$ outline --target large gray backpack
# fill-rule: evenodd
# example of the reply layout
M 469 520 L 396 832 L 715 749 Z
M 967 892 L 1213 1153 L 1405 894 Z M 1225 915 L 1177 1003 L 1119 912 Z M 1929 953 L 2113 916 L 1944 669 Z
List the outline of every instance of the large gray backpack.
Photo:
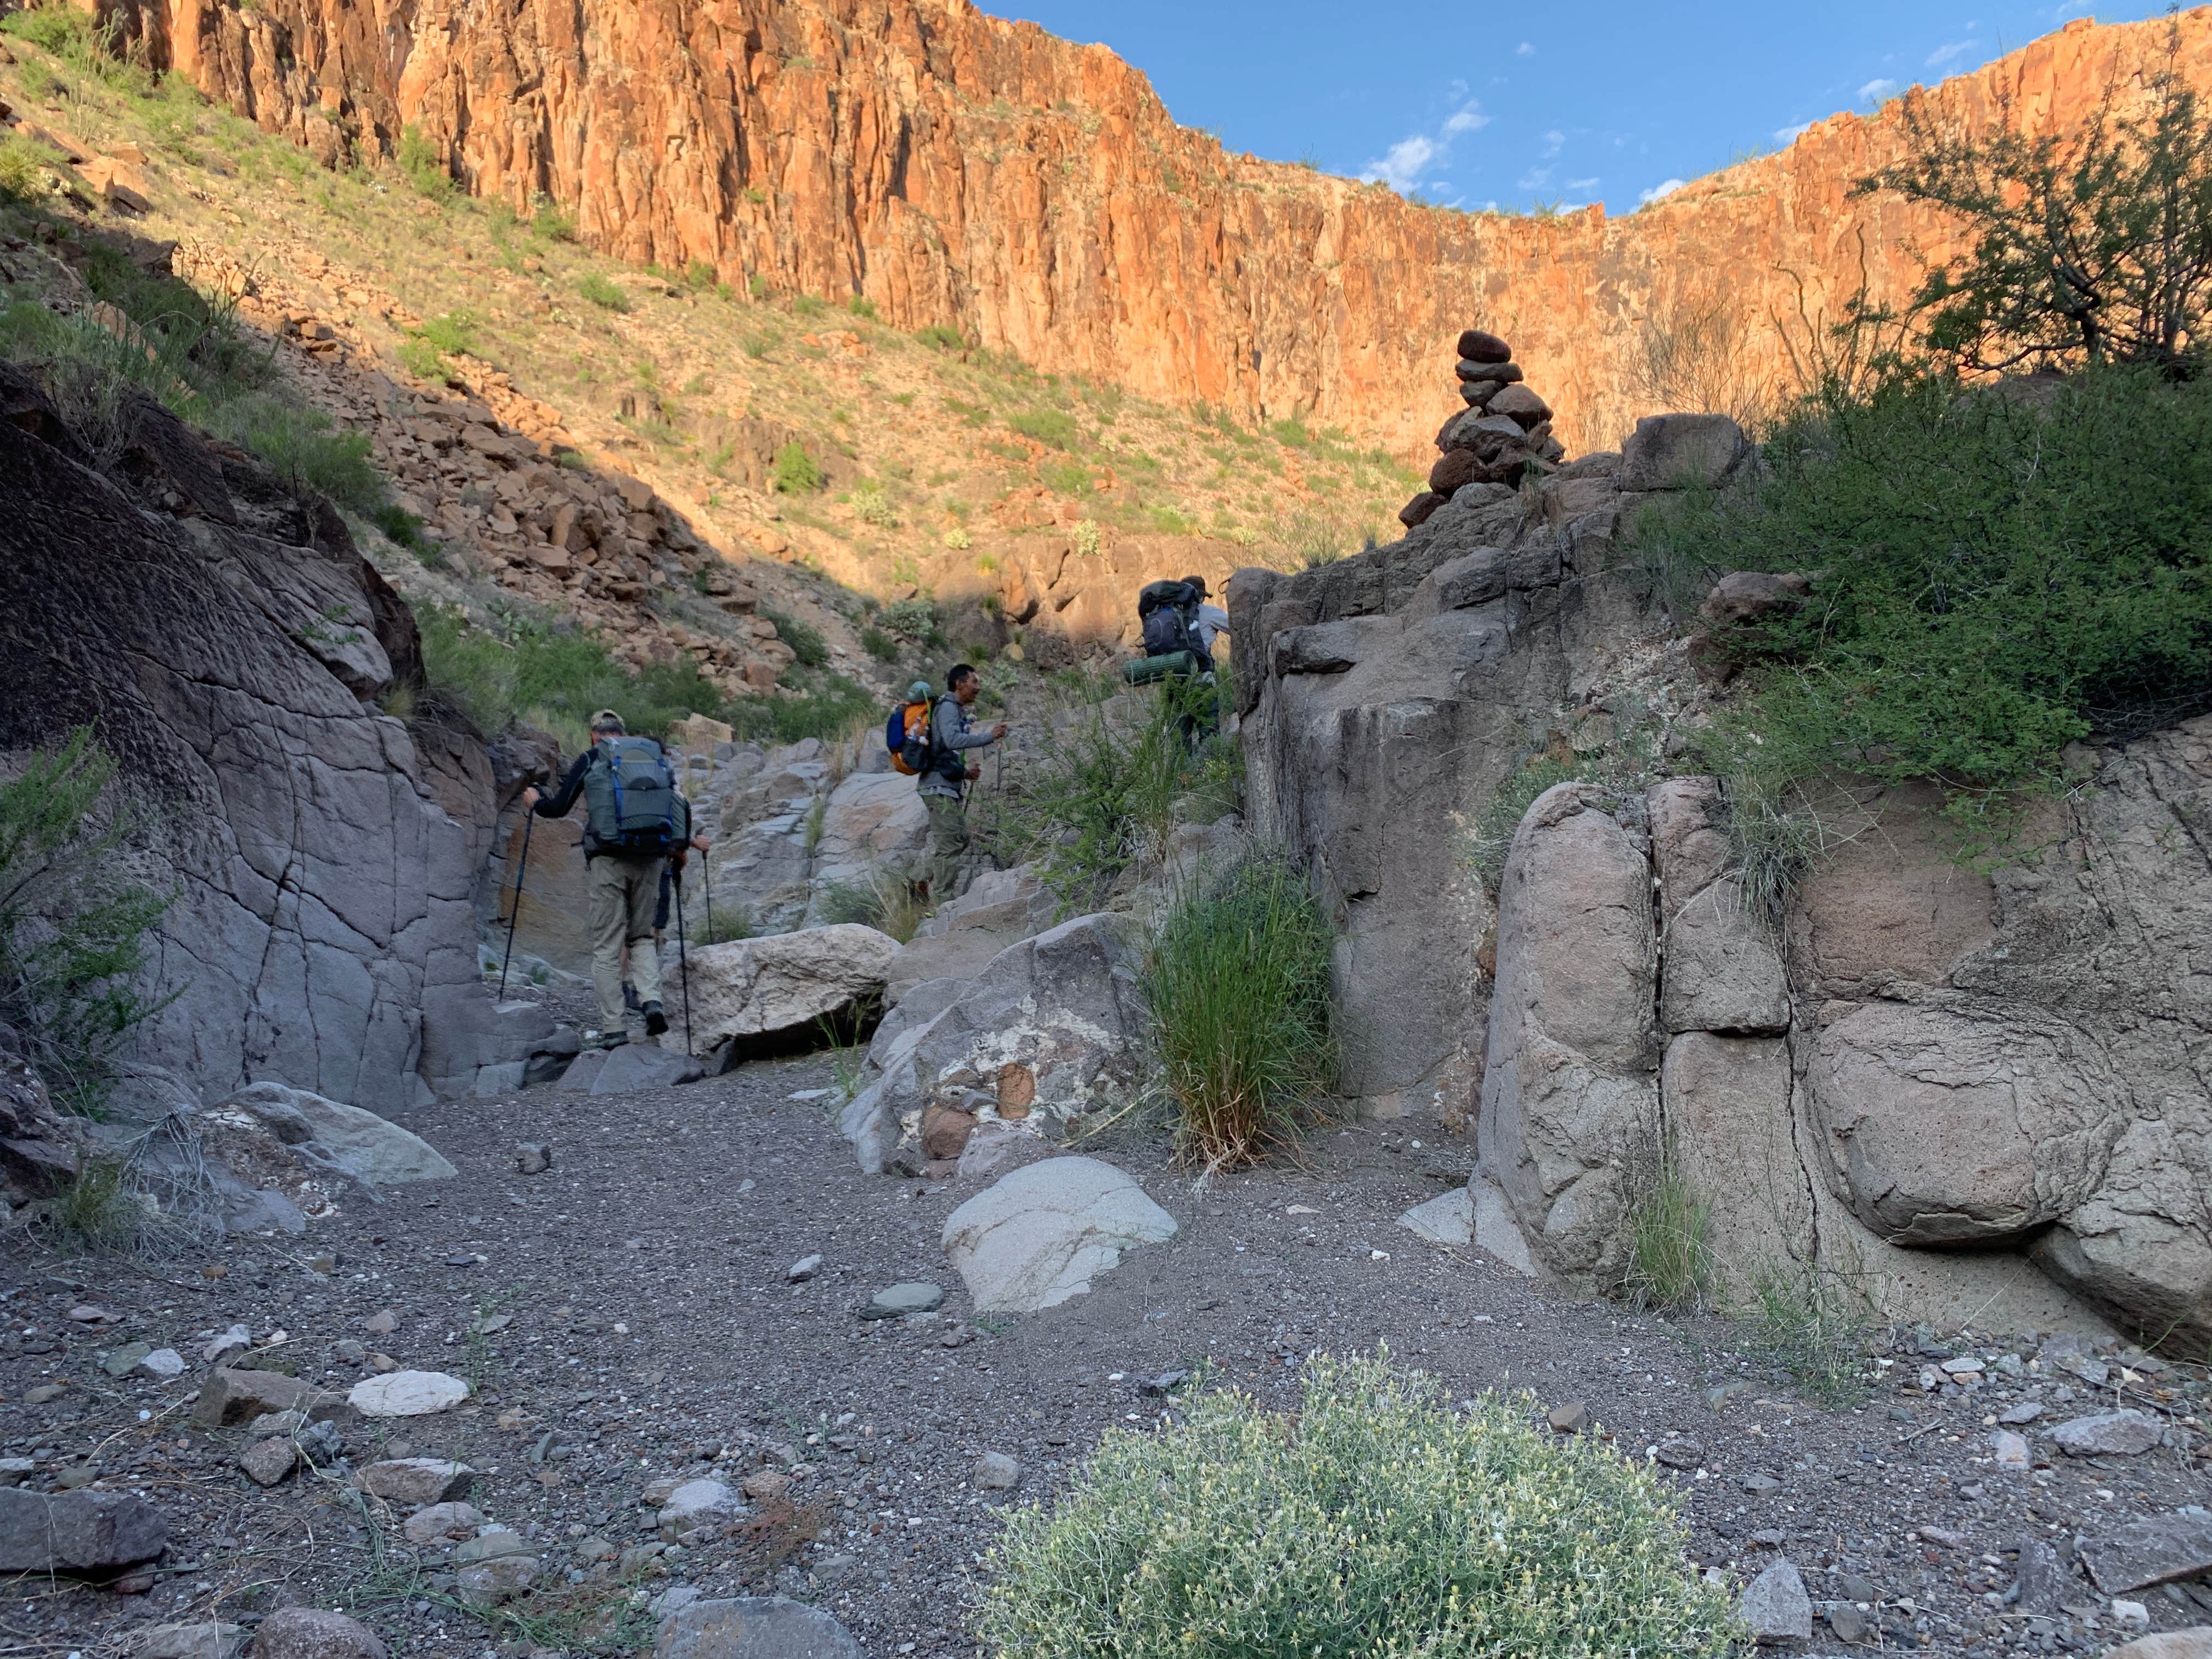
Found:
M 665 854 L 681 838 L 681 806 L 672 771 L 662 746 L 650 738 L 627 736 L 599 740 L 584 781 L 588 833 L 594 850 L 638 855 Z

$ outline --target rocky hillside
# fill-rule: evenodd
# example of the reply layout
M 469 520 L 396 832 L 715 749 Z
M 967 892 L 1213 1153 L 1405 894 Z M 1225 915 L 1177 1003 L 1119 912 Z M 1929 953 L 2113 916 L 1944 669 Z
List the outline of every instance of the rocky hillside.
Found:
M 98 0 L 159 64 L 173 64 L 210 94 L 335 167 L 394 153 L 412 128 L 424 155 L 476 195 L 526 216 L 549 201 L 591 246 L 637 264 L 705 268 L 737 289 L 867 300 L 897 327 L 949 326 L 1024 359 L 1163 400 L 1334 424 L 1411 457 L 1426 430 L 1425 404 L 1406 395 L 1436 344 L 1475 317 L 1515 338 L 1530 372 L 1572 410 L 1560 434 L 1572 451 L 1611 447 L 1638 416 L 1667 405 L 1641 372 L 1653 343 L 1717 336 L 1747 384 L 1790 375 L 1863 281 L 1877 298 L 1898 298 L 1941 228 L 1895 204 L 1849 200 L 1851 182 L 1902 154 L 1900 106 L 1819 122 L 1783 153 L 1730 167 L 1630 216 L 1519 217 L 1419 207 L 1382 188 L 1225 152 L 1211 136 L 1176 125 L 1142 76 L 1102 47 L 1075 46 L 955 0 L 527 0 L 511 7 L 417 6 L 396 15 L 331 0 Z M 2164 46 L 2164 21 L 2099 28 L 2085 19 L 1926 95 L 1942 117 L 1986 125 L 2007 99 L 2035 126 L 2075 121 Z M 2179 16 L 2184 73 L 2212 81 L 2212 15 Z

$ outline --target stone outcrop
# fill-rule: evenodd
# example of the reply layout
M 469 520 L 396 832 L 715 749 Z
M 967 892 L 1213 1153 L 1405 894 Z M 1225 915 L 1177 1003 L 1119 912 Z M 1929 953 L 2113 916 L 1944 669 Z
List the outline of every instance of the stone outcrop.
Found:
M 1737 337 L 1721 376 L 1753 389 L 1780 380 L 1865 281 L 1876 303 L 1903 300 L 1943 234 L 1924 210 L 1850 196 L 1852 182 L 1902 155 L 1905 124 L 1899 106 L 1818 121 L 1781 152 L 1731 167 L 1620 218 L 1597 207 L 1548 218 L 1462 213 L 1413 204 L 1382 187 L 1224 152 L 1212 137 L 1176 125 L 1144 77 L 1102 46 L 1079 46 L 951 0 L 538 0 L 480 9 L 443 1 L 396 10 L 321 0 L 96 0 L 158 63 L 175 65 L 210 94 L 332 165 L 392 151 L 410 125 L 437 146 L 464 188 L 526 213 L 548 197 L 595 246 L 675 270 L 702 260 L 732 285 L 869 299 L 897 326 L 953 325 L 994 348 L 1176 403 L 1202 399 L 1253 417 L 1307 416 L 1413 453 L 1429 435 L 1419 405 L 1402 394 L 1468 310 L 1480 305 L 1535 380 L 1565 403 L 1559 433 L 1571 449 L 1610 441 L 1652 408 L 1633 381 L 1654 336 Z M 1935 121 L 1989 127 L 2008 98 L 2036 131 L 2078 122 L 2164 46 L 2164 21 L 2097 28 L 2085 19 L 1919 98 Z M 2212 18 L 2182 14 L 2182 72 L 2212 83 Z
M 1468 329 L 1459 337 L 1455 369 L 1465 411 L 1449 419 L 1435 440 L 1440 458 L 1431 469 L 1427 489 L 1409 501 L 1398 516 L 1407 529 L 1417 527 L 1468 483 L 1518 485 L 1531 471 L 1553 465 L 1565 457 L 1565 447 L 1553 434 L 1551 407 L 1525 383 L 1525 374 L 1505 341 L 1480 329 Z
M 0 370 L 10 419 L 0 422 L 0 474 L 9 481 L 0 549 L 0 753 L 56 744 L 85 724 L 122 763 L 121 791 L 144 823 L 127 858 L 143 880 L 175 894 L 154 935 L 150 982 L 176 995 L 144 1028 L 137 1051 L 208 1097 L 272 1078 L 345 1103 L 387 1110 L 428 1099 L 428 1079 L 525 1060 L 548 1028 L 536 1013 L 502 1020 L 480 986 L 467 836 L 436 802 L 414 732 L 375 705 L 421 663 L 411 617 L 356 550 L 336 513 L 297 501 L 235 450 L 212 449 L 150 402 L 128 407 L 122 459 L 105 471 L 33 385 L 13 370 Z
M 824 1027 L 853 1021 L 860 1009 L 879 999 L 890 965 L 900 950 L 896 940 L 862 924 L 841 924 L 692 949 L 689 953 L 688 981 L 671 947 L 663 999 L 672 1007 L 684 1006 L 687 991 L 690 1040 L 702 1054 L 726 1042 L 737 1054 L 793 1042 L 810 1047 Z M 661 1038 L 663 1048 L 683 1050 L 687 1036 L 680 1024 Z
M 1141 1039 L 1147 1028 L 1125 915 L 1083 916 L 1006 948 L 973 981 L 935 979 L 915 987 L 878 1030 L 864 1063 L 861 1091 L 843 1109 L 839 1124 L 867 1173 L 881 1173 L 908 1144 L 929 1158 L 957 1158 L 978 1124 L 1010 1122 L 1027 1133 L 1058 1137 L 1070 1121 L 1121 1097 L 1143 1069 Z

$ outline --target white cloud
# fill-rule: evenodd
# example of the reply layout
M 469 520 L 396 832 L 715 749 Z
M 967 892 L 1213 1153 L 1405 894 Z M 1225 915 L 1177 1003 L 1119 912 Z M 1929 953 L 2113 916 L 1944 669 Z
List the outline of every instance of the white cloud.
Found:
M 1563 131 L 1555 129 L 1547 131 L 1542 135 L 1546 148 L 1542 154 L 1545 160 L 1558 156 L 1563 148 L 1565 136 Z
M 1778 144 L 1786 146 L 1792 143 L 1815 123 L 1809 120 L 1777 130 L 1773 136 Z
M 1516 188 L 1525 191 L 1536 191 L 1548 189 L 1553 185 L 1556 170 L 1547 167 L 1539 167 L 1531 169 L 1516 180 Z
M 1640 193 L 1638 200 L 1640 205 L 1648 204 L 1665 198 L 1685 186 L 1686 181 L 1679 178 L 1671 178 Z
M 1379 179 L 1401 193 L 1413 189 L 1422 173 L 1437 155 L 1439 148 L 1434 140 L 1417 133 L 1393 145 L 1382 160 L 1371 162 L 1359 173 L 1362 180 L 1372 182 Z
M 1382 159 L 1369 162 L 1358 176 L 1365 182 L 1382 181 L 1402 194 L 1413 189 L 1429 167 L 1448 166 L 1453 139 L 1487 126 L 1490 119 L 1476 100 L 1470 100 L 1444 120 L 1437 135 L 1413 134 L 1392 146 Z M 1433 182 L 1427 187 L 1433 191 L 1449 186 Z
M 1567 189 L 1579 193 L 1591 191 L 1601 181 L 1598 176 L 1567 181 Z
M 1858 88 L 1857 98 L 1862 102 L 1881 103 L 1886 101 L 1899 91 L 1899 84 L 1893 78 L 1875 78 Z
M 1970 39 L 1948 43 L 1940 46 L 1929 55 L 1925 62 L 1925 68 L 1936 69 L 1973 50 L 1978 43 Z
M 1516 55 L 1523 58 L 1533 57 L 1537 51 L 1533 44 L 1526 40 L 1520 42 L 1516 49 Z

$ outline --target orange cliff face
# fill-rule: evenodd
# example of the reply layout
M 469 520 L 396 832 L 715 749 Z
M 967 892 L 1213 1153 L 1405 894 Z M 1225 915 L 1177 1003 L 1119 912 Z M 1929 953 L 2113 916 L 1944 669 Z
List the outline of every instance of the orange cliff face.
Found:
M 677 268 L 704 260 L 729 283 L 870 299 L 894 325 L 951 325 L 1042 367 L 1089 375 L 1164 401 L 1222 404 L 1250 418 L 1304 417 L 1419 456 L 1454 400 L 1449 343 L 1470 322 L 1507 336 L 1574 452 L 1614 447 L 1636 417 L 1659 405 L 1645 369 L 1652 337 L 1720 315 L 1736 339 L 1734 379 L 1785 386 L 1863 283 L 1875 298 L 1902 298 L 1947 234 L 1934 216 L 1893 200 L 1850 198 L 1853 181 L 1903 155 L 1902 106 L 1820 122 L 1784 152 L 1729 168 L 1624 219 L 1595 209 L 1546 219 L 1468 214 L 1413 205 L 1383 188 L 1225 153 L 1210 136 L 1176 125 L 1142 76 L 1102 46 L 1080 46 L 947 0 L 82 0 L 107 12 L 210 94 L 333 163 L 349 153 L 391 153 L 408 126 L 443 147 L 465 188 L 524 210 L 547 198 L 603 251 Z M 1921 97 L 1940 118 L 1990 125 L 2006 102 L 2035 131 L 2080 122 L 2116 84 L 2124 93 L 2165 52 L 2166 22 L 2100 27 L 2080 21 Z M 2178 19 L 2183 73 L 2212 87 L 2212 8 Z

